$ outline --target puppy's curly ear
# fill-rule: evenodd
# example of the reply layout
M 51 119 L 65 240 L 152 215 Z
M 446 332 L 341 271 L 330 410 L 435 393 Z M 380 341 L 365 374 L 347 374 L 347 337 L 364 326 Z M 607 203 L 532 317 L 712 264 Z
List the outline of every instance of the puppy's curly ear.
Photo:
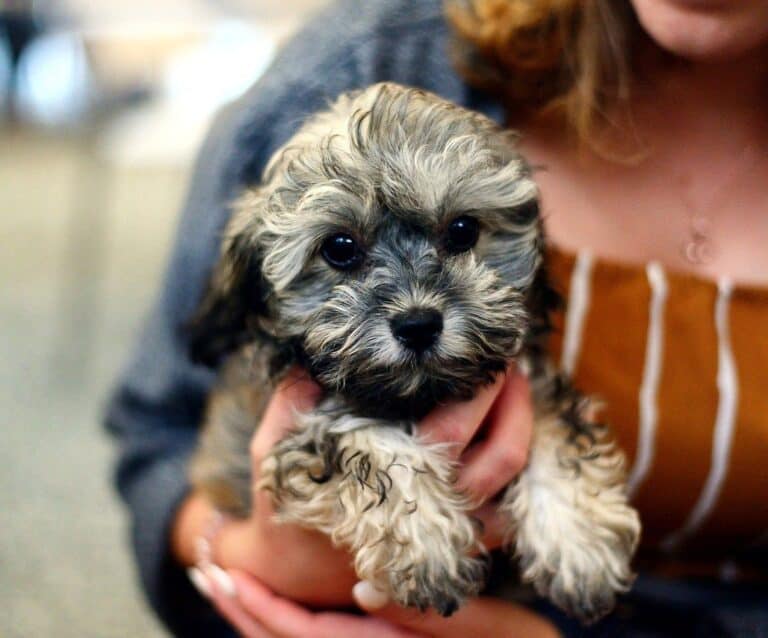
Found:
M 214 270 L 203 298 L 193 316 L 186 326 L 191 359 L 195 362 L 214 367 L 227 355 L 258 336 L 257 318 L 266 314 L 266 284 L 262 276 L 258 250 L 246 232 L 241 232 L 226 240 L 220 259 Z

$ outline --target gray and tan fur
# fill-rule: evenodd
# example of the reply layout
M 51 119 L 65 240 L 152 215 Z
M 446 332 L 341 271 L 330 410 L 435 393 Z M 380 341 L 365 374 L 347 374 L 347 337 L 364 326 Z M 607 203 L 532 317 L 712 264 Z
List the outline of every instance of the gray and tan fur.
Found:
M 248 445 L 275 380 L 290 364 L 301 364 L 324 389 L 324 397 L 312 412 L 297 415 L 296 430 L 279 443 L 263 464 L 258 489 L 270 489 L 280 520 L 320 530 L 352 553 L 357 573 L 402 604 L 451 613 L 464 599 L 480 590 L 484 568 L 469 499 L 454 488 L 455 470 L 443 447 L 423 442 L 414 432 L 414 423 L 441 402 L 468 398 L 516 358 L 531 371 L 536 420 L 527 468 L 501 496 L 498 507 L 507 518 L 510 539 L 526 579 L 557 604 L 587 621 L 606 613 L 632 580 L 629 564 L 640 532 L 637 514 L 626 504 L 622 456 L 589 417 L 590 404 L 550 369 L 541 347 L 552 299 L 541 264 L 543 241 L 536 186 L 512 136 L 484 117 L 417 90 L 386 83 L 340 97 L 327 111 L 312 117 L 270 162 L 260 185 L 247 191 L 239 201 L 224 238 L 221 258 L 191 328 L 192 355 L 211 365 L 237 349 L 249 353 L 229 360 L 227 380 L 213 395 L 192 472 L 193 483 L 223 509 L 246 516 L 252 503 Z M 351 267 L 340 268 L 334 240 L 352 247 Z M 425 323 L 431 322 L 426 343 L 401 330 L 404 316 L 421 340 Z

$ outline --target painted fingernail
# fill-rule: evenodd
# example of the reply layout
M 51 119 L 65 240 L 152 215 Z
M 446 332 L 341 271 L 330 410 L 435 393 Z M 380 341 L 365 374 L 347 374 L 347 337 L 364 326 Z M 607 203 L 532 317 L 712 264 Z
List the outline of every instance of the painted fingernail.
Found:
M 230 598 L 235 597 L 236 593 L 235 585 L 228 573 L 216 565 L 210 565 L 206 570 L 206 575 L 213 580 L 217 588 L 221 590 L 223 594 Z
M 369 610 L 376 610 L 381 608 L 388 604 L 389 600 L 387 594 L 378 590 L 368 581 L 361 581 L 354 585 L 352 592 L 355 600 L 361 608 Z
M 187 574 L 190 581 L 201 595 L 206 598 L 211 598 L 211 588 L 208 579 L 200 569 L 196 567 L 191 567 L 187 569 Z

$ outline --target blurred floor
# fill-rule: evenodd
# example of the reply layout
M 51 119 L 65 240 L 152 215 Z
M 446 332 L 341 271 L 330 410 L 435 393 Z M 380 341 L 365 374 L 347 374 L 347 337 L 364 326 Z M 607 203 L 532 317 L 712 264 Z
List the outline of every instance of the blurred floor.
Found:
M 155 637 L 165 635 L 143 605 L 129 559 L 123 513 L 110 487 L 111 446 L 100 428 L 99 418 L 104 398 L 135 337 L 136 329 L 155 291 L 165 260 L 186 178 L 186 168 L 111 168 L 85 152 L 82 140 L 0 129 L 0 270 L 2 277 L 0 304 L 0 534 L 0 636 L 7 638 Z

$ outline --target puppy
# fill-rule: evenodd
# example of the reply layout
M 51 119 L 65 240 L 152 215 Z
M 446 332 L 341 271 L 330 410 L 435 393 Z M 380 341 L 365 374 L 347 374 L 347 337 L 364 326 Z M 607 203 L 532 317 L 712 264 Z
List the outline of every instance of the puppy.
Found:
M 555 296 L 548 286 L 542 264 L 542 226 L 530 168 L 515 149 L 515 137 L 488 119 L 422 91 L 391 84 L 382 84 L 341 96 L 328 110 L 313 116 L 269 162 L 261 184 L 242 194 L 226 231 L 220 259 L 190 330 L 192 356 L 211 365 L 239 350 L 213 397 L 191 473 L 193 483 L 224 511 L 243 516 L 249 513 L 252 487 L 248 448 L 274 381 L 292 364 L 302 365 L 325 391 L 315 410 L 296 416 L 296 429 L 276 446 L 262 466 L 258 489 L 270 489 L 280 520 L 319 530 L 352 553 L 357 574 L 401 604 L 448 614 L 480 589 L 484 569 L 469 500 L 454 487 L 455 469 L 444 447 L 419 440 L 414 424 L 440 403 L 468 399 L 515 360 L 530 372 L 536 422 L 527 467 L 497 501 L 525 579 L 559 606 L 587 621 L 606 613 L 632 580 L 629 564 L 639 536 L 638 516 L 626 501 L 622 457 L 607 439 L 605 429 L 589 420 L 590 403 L 554 372 L 544 356 L 543 342 Z

